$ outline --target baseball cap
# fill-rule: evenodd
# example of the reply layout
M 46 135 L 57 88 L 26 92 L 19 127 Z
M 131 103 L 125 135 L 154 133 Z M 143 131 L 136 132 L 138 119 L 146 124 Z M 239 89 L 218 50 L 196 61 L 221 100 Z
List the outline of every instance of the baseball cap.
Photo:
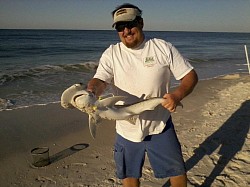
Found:
M 114 21 L 112 27 L 114 27 L 117 22 L 132 21 L 138 16 L 141 16 L 141 14 L 138 9 L 134 8 L 120 8 L 122 9 L 118 9 L 114 14 L 113 19 Z

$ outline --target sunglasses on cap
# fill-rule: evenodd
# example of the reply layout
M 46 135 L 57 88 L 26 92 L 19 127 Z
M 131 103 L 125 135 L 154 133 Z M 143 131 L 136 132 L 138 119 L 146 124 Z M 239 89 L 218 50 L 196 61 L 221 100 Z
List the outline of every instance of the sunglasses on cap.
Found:
M 138 26 L 138 21 L 137 20 L 133 20 L 133 21 L 120 22 L 116 23 L 115 28 L 117 31 L 117 32 L 121 32 L 124 31 L 125 28 L 130 29 L 131 29 Z

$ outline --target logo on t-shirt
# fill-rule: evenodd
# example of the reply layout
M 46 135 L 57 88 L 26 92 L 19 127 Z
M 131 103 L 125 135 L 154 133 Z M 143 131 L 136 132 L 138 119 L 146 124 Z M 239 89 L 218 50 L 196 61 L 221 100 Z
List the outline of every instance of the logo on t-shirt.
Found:
M 156 65 L 156 62 L 154 58 L 154 56 L 148 56 L 150 57 L 145 57 L 143 62 L 144 66 L 150 67 L 154 65 L 155 63 Z

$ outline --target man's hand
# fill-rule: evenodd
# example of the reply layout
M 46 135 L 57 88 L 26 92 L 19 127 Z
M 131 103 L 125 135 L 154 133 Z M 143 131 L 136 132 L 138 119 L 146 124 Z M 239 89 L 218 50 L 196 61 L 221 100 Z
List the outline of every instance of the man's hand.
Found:
M 171 93 L 166 93 L 163 97 L 165 100 L 162 104 L 163 107 L 167 109 L 171 112 L 175 112 L 177 105 L 180 105 L 180 101 L 185 97 L 192 92 L 194 88 L 198 81 L 198 77 L 195 71 L 193 70 L 190 71 L 190 72 L 181 79 L 181 82 L 179 86 Z
M 87 86 L 87 91 L 91 92 L 97 97 L 99 97 L 104 91 L 106 87 L 106 82 L 103 81 L 99 79 L 94 78 L 90 80 Z
M 173 94 L 168 94 L 168 93 L 164 95 L 163 98 L 165 99 L 163 103 L 162 102 L 162 106 L 171 112 L 175 112 L 176 110 L 176 108 L 180 102 L 179 98 L 178 98 Z

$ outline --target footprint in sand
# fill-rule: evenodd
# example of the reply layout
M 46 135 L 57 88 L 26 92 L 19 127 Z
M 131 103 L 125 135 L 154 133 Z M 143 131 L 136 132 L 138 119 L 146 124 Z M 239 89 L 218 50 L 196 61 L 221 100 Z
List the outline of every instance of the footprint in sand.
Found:
M 220 157 L 221 156 L 215 153 L 214 153 L 210 156 L 209 157 L 212 161 L 214 165 L 218 164 L 218 161 Z
M 195 175 L 194 177 L 190 177 L 189 180 L 189 182 L 193 185 L 197 186 L 198 184 L 200 186 L 203 182 L 205 180 L 205 176 L 199 175 Z
M 229 166 L 227 170 L 224 170 L 228 173 L 233 173 L 238 170 L 241 170 L 242 166 L 241 168 L 241 165 L 236 162 L 232 162 Z
M 241 152 L 237 154 L 235 158 L 237 158 L 235 159 L 243 162 L 247 164 L 250 164 L 250 158 L 248 153 L 244 152 Z
M 238 175 L 232 175 L 234 174 L 230 175 L 228 179 L 226 180 L 231 180 L 232 181 L 236 184 L 238 184 L 240 180 L 241 181 L 245 181 Z
M 190 132 L 196 131 L 196 128 L 191 128 L 187 131 Z
M 106 183 L 110 185 L 118 187 L 118 186 L 122 186 L 122 181 L 119 179 L 117 179 L 113 177 L 110 178 L 105 180 L 105 184 Z

